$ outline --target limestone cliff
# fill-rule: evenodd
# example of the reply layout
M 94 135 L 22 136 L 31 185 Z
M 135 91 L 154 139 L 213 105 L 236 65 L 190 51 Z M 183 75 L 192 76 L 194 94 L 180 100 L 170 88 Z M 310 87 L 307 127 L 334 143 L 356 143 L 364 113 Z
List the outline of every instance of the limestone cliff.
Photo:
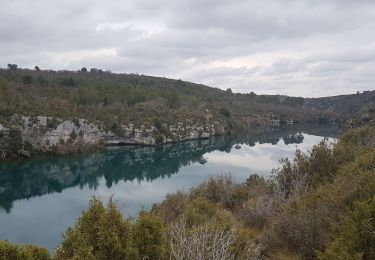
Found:
M 168 125 L 164 123 L 148 126 L 143 125 L 137 126 L 131 123 L 116 128 L 116 131 L 105 129 L 84 119 L 78 119 L 64 120 L 53 117 L 40 116 L 32 117 L 20 115 L 13 115 L 10 121 L 5 125 L 0 125 L 0 149 L 2 152 L 2 159 L 6 158 L 12 145 L 8 144 L 12 142 L 10 135 L 10 129 L 18 129 L 22 143 L 13 153 L 20 155 L 26 155 L 23 157 L 29 157 L 25 144 L 32 148 L 32 150 L 44 153 L 56 151 L 60 149 L 58 153 L 70 153 L 77 152 L 77 147 L 95 147 L 101 145 L 127 145 L 131 144 L 146 145 L 153 145 L 185 141 L 190 140 L 209 138 L 211 136 L 223 134 L 227 131 L 227 127 L 225 123 L 208 121 L 201 123 L 194 122 L 188 119 L 183 122 L 177 122 L 173 125 Z

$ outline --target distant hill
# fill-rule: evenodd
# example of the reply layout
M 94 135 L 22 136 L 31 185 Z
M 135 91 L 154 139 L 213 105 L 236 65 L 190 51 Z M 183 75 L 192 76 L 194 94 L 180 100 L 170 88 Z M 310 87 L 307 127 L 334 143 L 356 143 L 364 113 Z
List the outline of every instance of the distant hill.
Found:
M 304 107 L 305 102 L 304 98 L 273 95 L 258 95 L 252 92 L 245 94 L 235 94 L 229 89 L 225 91 L 199 84 L 178 80 L 134 74 L 117 74 L 96 69 L 75 71 L 30 70 L 9 67 L 9 69 L 0 69 L 0 113 L 3 121 L 13 114 L 21 114 L 31 116 L 43 115 L 64 118 L 85 118 L 91 121 L 103 123 L 105 127 L 109 128 L 115 123 L 119 125 L 132 121 L 136 124 L 153 124 L 154 118 L 159 118 L 167 123 L 190 118 L 197 121 L 216 120 L 225 120 L 232 129 L 245 128 L 263 124 L 272 117 L 276 117 L 282 120 L 294 119 L 295 122 L 314 122 L 321 118 L 327 118 L 332 117 L 332 112 L 324 109 L 317 111 L 308 106 Z
M 365 112 L 372 109 L 375 109 L 375 91 L 363 91 L 365 92 L 355 94 L 347 95 L 343 95 L 327 97 L 317 98 L 306 98 L 305 100 L 304 107 L 311 109 L 311 108 L 324 111 L 330 111 L 339 113 L 344 114 L 354 114 L 360 112 Z
M 0 160 L 22 157 L 31 157 L 41 153 L 71 153 L 88 150 L 101 144 L 137 144 L 150 145 L 205 138 L 226 133 L 254 130 L 261 131 L 297 124 L 322 124 L 331 123 L 348 126 L 374 123 L 374 91 L 365 92 L 360 94 L 320 98 L 307 98 L 276 95 L 258 95 L 253 92 L 243 94 L 232 93 L 231 89 L 223 90 L 180 80 L 134 74 L 117 74 L 97 69 L 88 70 L 83 68 L 79 71 L 63 71 L 19 69 L 15 64 L 9 64 L 7 69 L 0 69 Z

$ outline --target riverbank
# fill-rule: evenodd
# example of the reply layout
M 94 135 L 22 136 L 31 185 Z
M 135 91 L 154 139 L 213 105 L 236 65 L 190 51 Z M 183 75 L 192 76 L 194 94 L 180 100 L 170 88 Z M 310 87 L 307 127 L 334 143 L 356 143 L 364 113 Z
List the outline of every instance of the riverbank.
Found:
M 276 142 L 283 147 L 273 155 L 269 155 L 269 145 L 260 143 L 267 142 L 274 143 L 272 136 L 257 141 L 244 139 L 238 143 L 248 143 L 248 149 L 244 144 L 240 150 L 233 149 L 235 141 L 219 147 L 220 152 L 207 154 L 208 163 L 199 167 L 205 169 L 207 178 L 189 184 L 192 189 L 186 189 L 187 180 L 193 179 L 180 173 L 181 186 L 176 186 L 167 170 L 173 173 L 175 168 L 168 165 L 160 170 L 160 163 L 173 164 L 187 153 L 183 151 L 169 151 L 165 159 L 156 154 L 145 161 L 145 150 L 139 147 L 137 153 L 131 149 L 131 154 L 108 151 L 107 158 L 117 162 L 109 169 L 108 161 L 103 160 L 98 166 L 98 157 L 91 158 L 91 162 L 71 163 L 72 174 L 68 176 L 66 164 L 56 169 L 56 162 L 51 162 L 50 166 L 43 163 L 32 174 L 29 167 L 22 167 L 24 178 L 29 178 L 29 188 L 19 187 L 22 192 L 33 192 L 37 186 L 41 192 L 50 192 L 51 188 L 43 187 L 46 183 L 55 189 L 58 196 L 37 194 L 27 200 L 31 209 L 41 217 L 46 215 L 62 230 L 72 226 L 57 250 L 52 253 L 62 259 L 69 258 L 82 249 L 97 257 L 101 245 L 95 244 L 98 250 L 90 251 L 93 246 L 91 237 L 101 238 L 103 233 L 79 226 L 101 226 L 106 233 L 132 241 L 134 259 L 139 259 L 137 254 L 145 255 L 143 246 L 137 246 L 139 226 L 149 234 L 157 231 L 161 238 L 147 240 L 148 245 L 153 245 L 164 251 L 157 259 L 174 259 L 176 250 L 182 254 L 189 253 L 183 249 L 185 245 L 194 246 L 194 237 L 203 234 L 205 238 L 218 235 L 228 238 L 228 246 L 220 247 L 230 259 L 261 259 L 265 256 L 276 259 L 337 259 L 342 252 L 350 256 L 373 253 L 366 243 L 360 243 L 354 248 L 340 242 L 359 239 L 346 235 L 348 231 L 363 227 L 360 223 L 374 223 L 372 214 L 374 190 L 373 166 L 375 133 L 373 127 L 351 131 L 333 144 L 323 138 L 319 141 L 306 140 L 310 144 L 317 144 L 308 151 L 297 151 L 293 160 L 283 146 L 293 140 L 289 135 L 283 135 L 284 144 Z M 262 151 L 275 160 L 287 156 L 290 160 L 284 160 L 278 169 L 267 175 L 249 175 L 252 171 L 244 171 L 240 181 L 236 181 L 242 165 L 238 155 L 247 149 L 253 160 L 243 160 L 250 169 L 261 158 L 258 153 Z M 66 225 L 61 225 L 62 220 L 51 216 L 51 208 L 58 210 L 63 202 L 69 213 L 77 217 L 83 209 L 75 207 L 86 203 L 93 193 L 92 189 L 98 190 L 95 194 L 105 201 L 115 192 L 116 205 L 110 202 L 108 208 L 96 197 L 77 221 L 70 220 Z M 205 168 L 214 161 L 220 169 L 224 169 L 222 161 L 229 162 L 218 155 L 227 153 L 230 148 L 235 164 L 231 171 L 233 175 L 222 175 L 215 177 L 207 174 L 215 171 Z M 131 201 L 136 195 L 144 199 L 147 193 L 152 202 L 130 221 L 126 216 L 132 206 Z M 39 237 L 49 241 L 50 229 L 37 227 L 26 225 L 33 237 Z M 11 176 L 17 175 L 9 173 L 9 182 L 3 185 L 13 196 L 15 190 L 8 185 L 24 185 L 28 182 L 18 174 L 16 182 Z M 3 219 L 6 224 L 2 233 L 18 234 L 10 223 L 19 224 L 20 220 L 12 215 Z M 118 233 L 118 228 L 104 223 L 111 216 L 121 216 L 115 222 L 130 228 L 128 232 Z M 180 164 L 192 167 L 190 173 L 200 177 L 204 175 L 196 166 L 190 164 L 191 157 Z M 7 242 L 1 242 L 3 250 L 23 250 L 27 247 L 15 248 Z M 18 196 L 12 210 L 17 215 L 23 203 Z M 71 188 L 70 183 L 78 188 L 62 192 L 57 180 Z M 157 188 L 137 180 L 154 178 Z M 199 239 L 200 243 L 208 243 L 206 248 L 216 248 L 212 241 Z M 50 182 L 37 176 L 42 168 L 47 171 L 44 175 Z M 366 225 L 365 236 L 373 232 L 372 226 Z M 196 146 L 194 158 L 199 159 L 201 149 Z M 98 210 L 95 220 L 85 217 Z M 106 252 L 114 253 L 115 244 L 111 244 Z M 30 213 L 21 221 L 30 222 Z M 168 147 L 178 148 L 173 145 L 159 147 L 162 151 Z M 144 147 L 149 153 L 157 147 Z M 301 140 L 297 133 L 294 140 L 298 144 Z M 155 178 L 154 170 L 164 175 Z M 209 254 L 213 252 L 202 249 L 201 254 Z M 156 193 L 161 191 L 168 193 L 167 197 Z M 40 212 L 41 200 L 46 212 Z M 125 216 L 120 215 L 124 212 L 122 206 L 126 202 Z M 120 181 L 124 178 L 132 179 L 138 181 Z M 106 184 L 109 192 L 100 189 Z M 146 161 L 151 163 L 148 168 L 143 166 Z M 95 170 L 101 177 L 93 178 Z M 258 150 L 252 144 L 264 146 Z M 22 235 L 27 231 L 23 226 Z M 191 151 L 191 147 L 186 147 L 186 151 Z M 262 159 L 262 164 L 270 161 Z M 124 243 L 120 248 L 128 248 Z M 137 172 L 131 173 L 129 167 Z M 124 164 L 124 159 L 131 160 Z M 55 231 L 56 236 L 62 231 Z M 274 167 L 267 163 L 268 168 Z M 86 225 L 89 220 L 94 222 Z M 117 191 L 112 188 L 117 185 Z

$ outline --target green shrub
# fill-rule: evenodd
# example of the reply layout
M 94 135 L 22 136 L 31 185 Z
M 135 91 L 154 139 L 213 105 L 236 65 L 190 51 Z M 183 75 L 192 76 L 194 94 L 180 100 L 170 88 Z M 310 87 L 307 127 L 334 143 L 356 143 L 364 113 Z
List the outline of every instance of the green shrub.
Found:
M 375 259 L 375 197 L 369 201 L 359 202 L 355 203 L 355 207 L 343 221 L 340 227 L 340 231 L 337 237 L 329 245 L 325 252 L 319 254 L 319 259 L 323 260 L 336 259 L 348 260 L 355 259 L 361 259 L 368 260 Z
M 223 115 L 229 118 L 231 117 L 231 113 L 227 108 L 221 107 L 223 108 L 220 108 L 219 112 Z
M 7 241 L 0 241 L 0 259 L 5 260 L 47 260 L 51 259 L 51 258 L 47 249 L 38 247 L 33 245 L 15 245 L 11 244 Z
M 137 252 L 132 246 L 131 227 L 129 221 L 125 220 L 112 198 L 109 201 L 107 207 L 104 207 L 103 203 L 94 197 L 90 201 L 89 208 L 83 212 L 77 221 L 74 228 L 68 228 L 64 236 L 61 246 L 56 250 L 56 259 L 79 259 L 83 258 L 88 259 L 133 259 L 137 256 Z
M 166 258 L 166 242 L 163 235 L 164 231 L 164 223 L 154 214 L 147 213 L 145 212 L 141 212 L 133 227 L 133 234 L 132 232 L 134 246 L 137 250 L 140 259 L 152 259 L 156 260 Z

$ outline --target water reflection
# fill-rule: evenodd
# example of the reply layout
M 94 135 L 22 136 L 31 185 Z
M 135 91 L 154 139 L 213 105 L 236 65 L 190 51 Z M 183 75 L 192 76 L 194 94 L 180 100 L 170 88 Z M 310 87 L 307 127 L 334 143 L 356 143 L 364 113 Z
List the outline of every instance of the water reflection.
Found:
M 157 147 L 122 147 L 112 148 L 92 154 L 45 158 L 31 161 L 6 163 L 0 163 L 0 206 L 5 212 L 10 213 L 14 201 L 56 192 L 59 193 L 68 188 L 77 186 L 81 188 L 86 185 L 91 189 L 96 190 L 100 184 L 100 180 L 104 178 L 106 187 L 110 188 L 121 181 L 152 181 L 158 178 L 168 177 L 179 172 L 180 168 L 197 163 L 204 165 L 207 161 L 220 163 L 220 160 L 224 160 L 226 164 L 235 167 L 244 167 L 250 163 L 244 155 L 254 153 L 254 150 L 248 148 L 258 144 L 267 144 L 276 145 L 282 140 L 284 144 L 301 144 L 304 140 L 304 135 L 298 130 L 283 130 L 267 133 L 242 135 L 227 137 L 220 137 Z M 259 164 L 258 169 L 262 166 L 269 170 L 271 159 L 259 158 L 258 162 L 253 162 L 252 166 Z M 218 151 L 232 153 L 231 160 L 222 156 L 209 155 L 213 151 Z M 248 145 L 237 151 L 232 151 L 234 144 Z M 274 152 L 268 152 L 276 156 Z M 281 153 L 279 158 L 283 156 Z
M 325 136 L 335 136 L 337 132 L 329 132 L 311 128 L 307 130 L 301 129 L 277 131 L 269 133 L 251 134 L 202 140 L 158 147 L 126 147 L 112 148 L 91 154 L 60 157 L 53 157 L 24 162 L 0 163 L 0 234 L 0 239 L 6 239 L 14 243 L 34 243 L 53 250 L 61 240 L 61 233 L 69 226 L 73 225 L 76 218 L 87 206 L 91 196 L 96 196 L 106 201 L 113 193 L 120 204 L 124 213 L 135 216 L 142 206 L 151 207 L 153 203 L 161 201 L 167 193 L 171 193 L 181 189 L 186 190 L 199 184 L 210 176 L 225 172 L 231 172 L 236 181 L 244 181 L 252 172 L 267 176 L 271 169 L 278 166 L 278 160 L 282 157 L 293 157 L 296 146 L 305 152 Z M 238 144 L 241 149 L 235 149 Z

